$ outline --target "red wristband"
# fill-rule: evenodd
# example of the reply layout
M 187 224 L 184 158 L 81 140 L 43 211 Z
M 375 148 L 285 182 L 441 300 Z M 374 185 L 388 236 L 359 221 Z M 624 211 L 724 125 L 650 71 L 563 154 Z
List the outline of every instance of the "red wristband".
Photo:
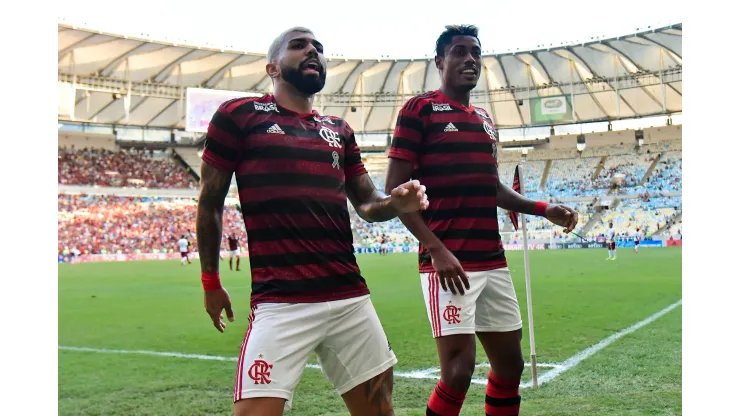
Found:
M 202 272 L 201 278 L 204 290 L 207 291 L 221 289 L 222 287 L 220 280 L 219 272 L 210 273 L 212 272 Z
M 534 209 L 534 215 L 542 217 L 546 217 L 546 210 L 549 205 L 547 202 L 539 201 L 538 200 L 535 204 Z

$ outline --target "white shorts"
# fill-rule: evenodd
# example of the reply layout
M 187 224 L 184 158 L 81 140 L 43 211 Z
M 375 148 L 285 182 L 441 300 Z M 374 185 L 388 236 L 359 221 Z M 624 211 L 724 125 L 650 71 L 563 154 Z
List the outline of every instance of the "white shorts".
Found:
M 438 337 L 456 334 L 472 334 L 476 332 L 509 332 L 522 328 L 522 321 L 519 306 L 509 268 L 502 268 L 494 270 L 466 272 L 469 278 L 470 289 L 465 291 L 464 295 L 454 294 L 450 291 L 443 291 L 439 283 L 436 273 L 421 273 L 421 281 L 428 317 L 432 327 L 433 337 Z
M 235 250 L 230 250 L 229 253 L 229 257 L 232 258 L 233 258 L 240 255 L 240 251 L 238 248 Z
M 245 398 L 274 397 L 286 399 L 286 409 L 290 409 L 293 393 L 312 352 L 316 353 L 322 370 L 340 395 L 384 372 L 397 362 L 369 296 L 369 295 L 344 300 L 316 303 L 297 303 L 289 304 L 265 303 L 256 305 L 249 318 L 250 324 L 243 341 L 237 367 L 234 397 L 234 402 Z

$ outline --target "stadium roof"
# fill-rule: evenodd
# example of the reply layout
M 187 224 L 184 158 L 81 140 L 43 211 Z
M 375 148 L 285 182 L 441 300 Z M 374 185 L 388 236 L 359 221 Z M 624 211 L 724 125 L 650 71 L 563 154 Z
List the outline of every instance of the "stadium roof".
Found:
M 518 127 L 531 124 L 528 97 L 574 94 L 576 122 L 610 120 L 682 112 L 682 23 L 670 26 L 609 39 L 599 39 L 587 43 L 484 56 L 482 77 L 472 95 L 472 103 L 488 110 L 500 127 Z M 75 121 L 153 127 L 184 128 L 185 89 L 189 87 L 268 93 L 272 91 L 271 80 L 265 74 L 265 55 L 160 42 L 76 28 L 58 24 L 58 80 L 76 83 Z M 439 88 L 439 78 L 433 59 L 360 59 L 328 58 L 328 73 L 325 89 L 316 97 L 315 104 L 320 113 L 344 117 L 357 131 L 382 132 L 392 130 L 399 107 L 414 94 Z M 123 107 L 129 90 L 130 96 L 128 121 Z

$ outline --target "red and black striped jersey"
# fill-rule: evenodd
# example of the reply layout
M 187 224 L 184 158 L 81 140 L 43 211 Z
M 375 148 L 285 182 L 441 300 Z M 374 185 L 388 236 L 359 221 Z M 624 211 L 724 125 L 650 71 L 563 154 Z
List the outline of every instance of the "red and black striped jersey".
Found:
M 356 262 L 344 182 L 366 173 L 352 128 L 342 119 L 316 113 L 300 114 L 279 106 L 271 94 L 261 97 L 229 100 L 220 106 L 209 125 L 203 157 L 204 161 L 221 170 L 235 173 L 247 235 L 252 276 L 252 305 L 265 302 L 282 303 L 309 303 L 344 299 L 370 294 Z
M 485 110 L 472 106 L 466 107 L 451 100 L 438 90 L 419 95 L 409 100 L 399 112 L 389 157 L 405 160 L 414 163 L 413 177 L 425 185 L 430 207 L 421 214 L 427 225 L 457 258 L 465 270 L 472 271 L 491 270 L 507 266 L 497 218 L 498 165 L 497 158 L 498 133 L 491 118 Z M 424 246 L 420 244 L 419 255 L 419 266 L 422 273 L 433 272 L 430 253 Z

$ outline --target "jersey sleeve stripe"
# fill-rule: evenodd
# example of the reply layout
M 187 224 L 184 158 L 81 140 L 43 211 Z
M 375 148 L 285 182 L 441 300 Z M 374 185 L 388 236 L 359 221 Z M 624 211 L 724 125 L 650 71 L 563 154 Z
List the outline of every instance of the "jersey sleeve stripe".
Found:
M 214 115 L 209 126 L 208 134 L 214 136 L 218 133 L 219 138 L 229 139 L 234 141 L 235 144 L 237 139 L 240 134 L 241 130 L 230 116 L 218 110 Z M 212 131 L 213 127 L 217 130 Z
M 415 141 L 404 138 L 405 137 L 395 136 L 392 140 L 392 148 L 398 149 L 407 150 L 414 153 L 417 153 L 419 149 L 419 143 Z

